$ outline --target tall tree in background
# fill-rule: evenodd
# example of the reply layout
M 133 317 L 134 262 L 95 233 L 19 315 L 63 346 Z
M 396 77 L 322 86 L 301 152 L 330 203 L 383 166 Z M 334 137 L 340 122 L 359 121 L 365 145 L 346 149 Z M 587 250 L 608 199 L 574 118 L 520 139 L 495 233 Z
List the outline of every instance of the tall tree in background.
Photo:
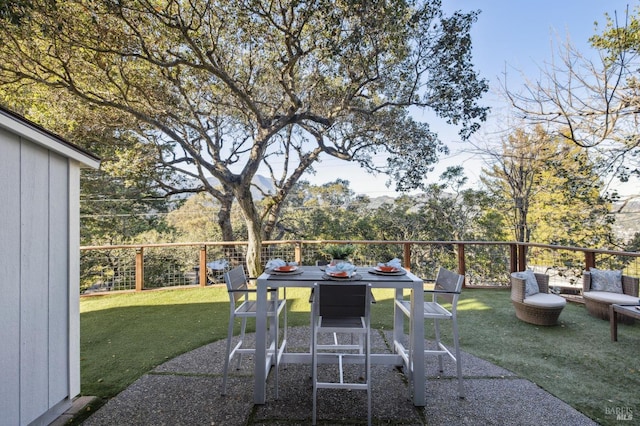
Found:
M 416 122 L 408 111 L 414 107 L 428 109 L 459 128 L 462 138 L 467 138 L 485 117 L 486 109 L 475 103 L 487 89 L 486 81 L 479 79 L 471 64 L 470 28 L 478 13 L 457 13 L 445 18 L 439 0 L 361 2 L 326 0 L 314 1 L 264 0 L 214 1 L 72 0 L 62 2 L 30 1 L 29 17 L 16 25 L 7 19 L 0 27 L 0 82 L 31 82 L 66 91 L 88 105 L 129 116 L 137 122 L 131 132 L 157 152 L 157 163 L 198 181 L 197 190 L 206 190 L 221 203 L 219 220 L 225 240 L 234 238 L 228 227 L 232 201 L 236 199 L 244 217 L 249 239 L 247 263 L 251 275 L 261 271 L 259 253 L 266 230 L 272 230 L 282 201 L 302 175 L 323 155 L 356 162 L 371 170 L 378 169 L 371 156 L 386 152 L 389 160 L 382 170 L 392 176 L 400 190 L 418 186 L 444 147 L 426 123 Z M 258 170 L 268 171 L 276 189 L 259 205 L 249 191 Z M 215 177 L 222 185 L 212 185 L 209 176 Z
M 542 243 L 594 247 L 611 241 L 608 204 L 600 195 L 603 185 L 594 165 L 585 150 L 566 140 L 547 133 L 541 126 L 537 126 L 529 132 L 522 128 L 516 129 L 503 143 L 501 151 L 493 152 L 494 162 L 491 168 L 483 171 L 483 181 L 499 200 L 504 200 L 503 211 L 512 227 L 515 240 L 521 242 L 535 241 Z
M 541 170 L 543 165 L 551 156 L 547 142 L 546 133 L 538 125 L 531 134 L 521 128 L 517 129 L 503 140 L 500 150 L 488 150 L 484 153 L 490 157 L 491 168 L 483 171 L 481 179 L 485 185 L 494 195 L 497 200 L 501 200 L 503 212 L 509 212 L 505 215 L 512 230 L 515 241 L 522 242 L 529 242 L 531 237 L 531 230 L 529 224 L 529 212 L 532 198 L 538 189 L 536 175 Z
M 626 18 L 619 19 L 617 12 L 613 17 L 606 15 L 606 23 L 602 34 L 594 36 L 589 40 L 598 53 L 597 60 L 591 60 L 586 52 L 580 52 L 567 43 L 549 65 L 541 70 L 541 77 L 527 83 L 522 90 L 515 90 L 504 83 L 503 91 L 519 113 L 529 122 L 548 125 L 559 136 L 589 151 L 602 176 L 615 176 L 625 182 L 633 175 L 640 176 L 640 137 L 637 130 L 639 125 L 640 96 L 638 75 L 640 44 L 640 25 L 639 21 L 640 7 L 631 14 L 627 9 Z
M 533 241 L 568 246 L 610 248 L 615 243 L 611 227 L 612 219 L 609 202 L 600 195 L 604 185 L 586 151 L 567 140 L 557 138 L 550 140 L 550 151 L 556 154 L 548 159 L 536 174 L 537 189 L 534 194 L 530 207 L 529 220 Z

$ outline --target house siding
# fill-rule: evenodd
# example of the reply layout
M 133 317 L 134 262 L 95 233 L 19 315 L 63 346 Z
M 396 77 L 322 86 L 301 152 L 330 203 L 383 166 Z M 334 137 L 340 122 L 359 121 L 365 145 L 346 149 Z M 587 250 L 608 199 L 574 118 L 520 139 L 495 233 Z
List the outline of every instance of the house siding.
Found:
M 48 332 L 50 352 L 49 356 L 49 397 L 48 406 L 52 406 L 69 395 L 69 371 L 68 358 L 70 333 L 69 326 L 69 288 L 68 284 L 69 276 L 69 206 L 68 193 L 69 161 L 57 155 L 50 155 L 49 160 L 50 177 L 49 182 L 49 191 L 50 197 L 54 195 L 60 199 L 49 203 L 49 261 L 48 265 L 49 277 L 48 301 L 49 323 L 49 328 Z M 65 342 L 64 346 L 55 342 Z
M 71 200 L 70 189 L 76 188 L 77 184 L 70 182 L 71 177 L 78 178 L 80 164 L 29 140 L 0 128 L 0 216 L 2 220 L 0 231 L 0 322 L 6 326 L 0 328 L 0 425 L 47 424 L 65 409 L 78 392 L 79 355 L 70 356 L 71 350 L 78 351 L 79 332 L 76 319 L 70 319 L 71 312 L 78 316 L 78 308 L 70 305 L 78 300 L 71 292 L 78 292 L 78 278 L 73 276 L 78 262 L 70 259 L 79 256 L 76 242 L 70 242 L 70 235 L 78 236 L 77 231 L 71 232 L 71 227 L 79 227 L 78 214 L 70 212 L 70 206 L 78 206 L 77 200 Z
M 0 331 L 0 396 L 0 412 L 2 416 L 1 423 L 9 425 L 19 424 L 20 384 L 20 306 L 19 302 L 21 290 L 20 284 L 21 276 L 20 255 L 21 251 L 20 236 L 20 161 L 20 144 L 18 138 L 0 128 L 0 189 L 0 215 L 2 219 L 0 227 L 0 291 L 2 295 L 0 299 Z

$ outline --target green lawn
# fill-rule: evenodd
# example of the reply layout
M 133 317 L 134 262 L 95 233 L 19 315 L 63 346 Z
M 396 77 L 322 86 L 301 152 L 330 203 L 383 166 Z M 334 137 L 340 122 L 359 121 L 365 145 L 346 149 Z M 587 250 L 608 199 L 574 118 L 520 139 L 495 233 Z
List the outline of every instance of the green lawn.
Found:
M 609 322 L 590 317 L 582 305 L 569 303 L 560 316 L 560 325 L 553 327 L 533 326 L 517 320 L 506 290 L 487 290 L 465 289 L 459 305 L 459 325 L 463 350 L 510 370 L 522 377 L 532 381 L 601 424 L 619 424 L 611 413 L 617 409 L 631 410 L 635 417 L 640 417 L 640 363 L 637 353 L 640 336 L 640 325 L 619 325 L 619 342 L 610 342 Z M 82 394 L 108 398 L 115 395 L 152 368 L 180 354 L 225 337 L 229 308 L 226 290 L 221 287 L 199 289 L 153 291 L 81 298 L 81 362 Z M 290 326 L 309 325 L 308 289 L 288 289 Z M 388 290 L 375 291 L 377 302 L 372 311 L 373 327 L 392 328 L 392 292 Z

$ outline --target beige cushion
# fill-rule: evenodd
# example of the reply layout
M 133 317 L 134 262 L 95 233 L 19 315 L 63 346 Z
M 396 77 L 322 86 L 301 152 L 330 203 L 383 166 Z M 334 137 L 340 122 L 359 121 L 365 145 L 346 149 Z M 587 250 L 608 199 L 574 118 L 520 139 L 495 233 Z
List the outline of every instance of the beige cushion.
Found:
M 624 294 L 616 293 L 605 291 L 591 291 L 583 293 L 583 298 L 588 299 L 596 300 L 602 302 L 614 304 L 640 304 L 640 299 L 637 297 L 631 296 Z
M 542 293 L 538 293 L 531 296 L 526 297 L 523 301 L 523 303 L 528 305 L 540 307 L 555 308 L 565 306 L 566 301 L 563 297 L 552 294 Z

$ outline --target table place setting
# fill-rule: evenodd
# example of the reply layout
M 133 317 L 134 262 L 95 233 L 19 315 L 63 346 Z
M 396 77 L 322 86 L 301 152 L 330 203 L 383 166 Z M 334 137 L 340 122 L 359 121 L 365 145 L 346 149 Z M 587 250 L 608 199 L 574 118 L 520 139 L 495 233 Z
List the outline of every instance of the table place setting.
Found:
M 297 262 L 287 262 L 281 259 L 277 258 L 267 262 L 265 272 L 271 275 L 291 275 L 302 274 L 303 270 L 298 267 Z
M 369 270 L 369 273 L 380 275 L 405 275 L 407 271 L 402 268 L 400 259 L 395 258 L 385 263 L 378 263 L 378 265 Z
M 354 281 L 361 280 L 362 276 L 356 272 L 358 267 L 348 262 L 341 262 L 334 265 L 327 265 L 325 269 L 325 273 L 323 275 L 324 279 L 340 281 Z

